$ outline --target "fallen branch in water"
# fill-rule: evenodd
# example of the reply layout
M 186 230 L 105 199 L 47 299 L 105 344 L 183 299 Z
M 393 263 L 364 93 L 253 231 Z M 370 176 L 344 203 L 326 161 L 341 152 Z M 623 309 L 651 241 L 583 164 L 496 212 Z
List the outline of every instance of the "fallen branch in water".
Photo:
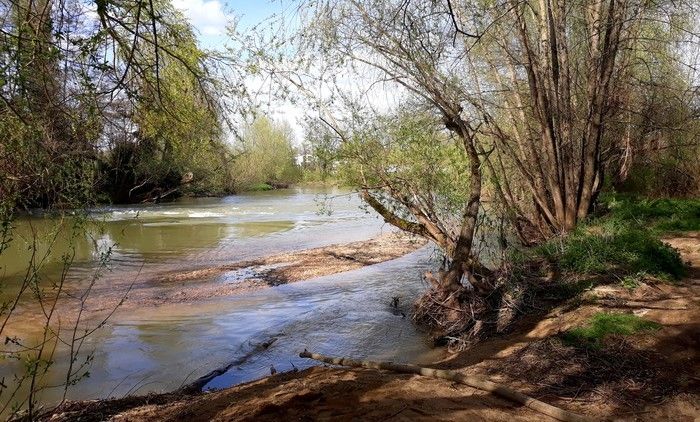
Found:
M 490 381 L 463 374 L 457 371 L 426 368 L 413 365 L 387 362 L 362 361 L 346 358 L 330 357 L 309 352 L 305 350 L 298 356 L 308 358 L 335 365 L 392 371 L 400 373 L 415 374 L 428 377 L 445 379 L 472 387 L 481 390 L 489 392 L 509 400 L 523 405 L 531 409 L 564 422 L 589 422 L 594 420 L 585 416 L 576 414 L 543 402 L 506 387 Z
M 277 337 L 271 337 L 266 341 L 252 346 L 254 348 L 241 357 L 222 366 L 210 372 L 188 384 L 180 387 L 176 392 L 183 394 L 193 394 L 200 391 L 213 379 L 229 371 L 232 367 L 237 366 L 242 364 L 255 354 L 267 349 L 277 340 Z

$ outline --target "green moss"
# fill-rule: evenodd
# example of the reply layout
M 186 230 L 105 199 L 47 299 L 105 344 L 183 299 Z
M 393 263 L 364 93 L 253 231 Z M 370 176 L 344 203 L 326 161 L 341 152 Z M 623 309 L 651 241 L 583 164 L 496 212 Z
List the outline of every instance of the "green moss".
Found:
M 608 335 L 622 335 L 626 336 L 641 332 L 654 331 L 659 329 L 661 325 L 655 322 L 644 319 L 632 314 L 608 313 L 601 312 L 594 315 L 586 326 L 574 328 L 561 334 L 562 341 L 567 344 L 576 347 L 593 348 L 598 349 L 602 346 L 602 342 Z

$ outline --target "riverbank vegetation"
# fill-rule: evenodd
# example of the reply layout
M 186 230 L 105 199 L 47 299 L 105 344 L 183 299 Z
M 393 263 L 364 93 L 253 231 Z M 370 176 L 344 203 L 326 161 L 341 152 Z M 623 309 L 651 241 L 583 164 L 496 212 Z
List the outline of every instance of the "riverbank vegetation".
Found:
M 414 321 L 430 327 L 437 342 L 462 349 L 508 328 L 544 300 L 572 301 L 597 285 L 617 284 L 631 290 L 644 283 L 678 283 L 689 271 L 677 250 L 660 240 L 664 233 L 700 230 L 700 87 L 700 10 L 694 1 L 588 0 L 572 4 L 566 2 L 337 0 L 300 2 L 294 29 L 242 33 L 233 25 L 229 51 L 204 51 L 188 21 L 169 1 L 10 1 L 2 3 L 0 106 L 0 207 L 3 231 L 0 252 L 11 242 L 13 213 L 28 208 L 85 209 L 98 202 L 159 202 L 181 194 L 216 195 L 247 190 L 266 190 L 295 183 L 339 181 L 354 187 L 370 209 L 396 228 L 432 242 L 442 253 L 442 265 L 425 273 L 428 290 L 415 306 Z M 291 127 L 264 116 L 250 91 L 250 81 L 264 80 L 269 95 L 304 107 L 309 113 L 303 141 L 295 147 Z M 631 317 L 598 316 L 584 329 L 569 331 L 569 340 L 598 345 L 600 326 L 624 331 L 640 322 Z M 33 256 L 21 295 L 43 291 Z M 29 367 L 32 382 L 47 363 L 40 350 Z M 7 323 L 18 298 L 1 309 Z M 45 332 L 55 322 L 48 312 Z
M 3 25 L 0 64 L 2 68 L 0 126 L 3 137 L 0 152 L 0 196 L 4 205 L 12 209 L 43 208 L 78 208 L 94 202 L 131 203 L 165 200 L 178 195 L 219 195 L 245 189 L 260 183 L 287 184 L 296 181 L 298 171 L 290 131 L 263 118 L 255 119 L 248 130 L 231 122 L 230 115 L 243 97 L 239 87 L 224 83 L 223 73 L 232 71 L 229 60 L 220 54 L 199 48 L 194 30 L 183 15 L 167 1 L 122 3 L 118 2 L 70 2 L 12 0 L 0 5 Z M 269 174 L 250 175 L 250 160 L 266 159 L 264 167 Z M 278 153 L 262 154 L 262 150 Z
M 587 273 L 621 268 L 624 272 L 658 274 L 676 279 L 684 273 L 678 254 L 655 239 L 655 235 L 629 217 L 592 221 L 605 193 L 624 191 L 639 195 L 692 197 L 698 194 L 700 175 L 690 164 L 699 156 L 697 73 L 687 67 L 696 61 L 698 9 L 694 3 L 590 2 L 572 7 L 559 3 L 507 3 L 502 4 L 459 2 L 328 1 L 309 7 L 293 54 L 297 61 L 281 59 L 292 49 L 274 50 L 276 35 L 260 34 L 249 46 L 251 66 L 277 79 L 281 87 L 302 88 L 298 94 L 318 110 L 319 118 L 338 137 L 340 171 L 358 188 L 365 202 L 393 226 L 433 241 L 445 254 L 445 267 L 425 275 L 431 287 L 419 307 L 418 318 L 451 334 L 477 329 L 500 305 L 507 274 L 487 262 L 481 252 L 490 237 L 496 247 L 534 246 L 562 269 Z M 400 97 L 396 103 L 371 100 L 375 90 Z M 658 223 L 692 225 L 692 202 L 687 203 L 691 211 L 676 211 L 683 223 Z M 645 205 L 663 212 L 661 202 Z M 623 200 L 612 207 L 634 207 Z M 346 83 L 350 74 L 361 86 Z M 315 68 L 317 78 L 304 70 Z

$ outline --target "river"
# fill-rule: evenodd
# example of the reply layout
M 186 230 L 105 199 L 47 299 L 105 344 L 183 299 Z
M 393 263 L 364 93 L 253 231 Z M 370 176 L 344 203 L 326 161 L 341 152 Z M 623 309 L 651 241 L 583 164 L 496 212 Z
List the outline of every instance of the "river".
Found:
M 431 264 L 431 249 L 426 247 L 401 258 L 353 271 L 233 296 L 215 298 L 195 303 L 177 303 L 118 312 L 103 327 L 87 339 L 83 354 L 91 354 L 90 375 L 69 389 L 68 399 L 87 399 L 171 390 L 231 361 L 238 362 L 228 372 L 212 380 L 205 388 L 220 388 L 266 376 L 273 369 L 281 372 L 314 364 L 297 356 L 303 348 L 326 354 L 411 362 L 432 362 L 439 352 L 433 350 L 423 334 L 409 320 L 391 307 L 392 298 L 398 295 L 405 314 L 413 300 L 424 287 L 419 275 Z M 294 189 L 219 198 L 184 198 L 172 203 L 153 205 L 108 207 L 92 210 L 91 215 L 99 224 L 90 224 L 86 233 L 71 242 L 64 232 L 53 235 L 59 220 L 54 216 L 35 216 L 18 220 L 12 247 L 0 256 L 5 294 L 14 290 L 30 255 L 26 249 L 35 232 L 44 244 L 55 238 L 42 273 L 45 281 L 60 277 L 61 254 L 75 246 L 75 264 L 68 276 L 68 283 L 87 283 L 101 254 L 111 246 L 110 270 L 98 281 L 117 290 L 134 278 L 164 271 L 199 268 L 289 251 L 371 238 L 391 229 L 375 215 L 363 209 L 358 198 L 342 190 Z M 44 381 L 48 384 L 59 383 L 66 366 L 59 349 L 54 366 Z M 0 364 L 0 375 L 8 381 L 19 366 L 6 362 Z M 42 391 L 42 400 L 49 402 L 60 400 L 61 388 Z M 31 330 L 34 319 L 28 318 L 18 326 Z M 258 344 L 275 339 L 271 346 L 261 351 Z M 320 205 L 330 199 L 330 214 Z M 36 250 L 49 251 L 49 245 L 39 245 Z M 206 282 L 223 282 L 217 278 Z

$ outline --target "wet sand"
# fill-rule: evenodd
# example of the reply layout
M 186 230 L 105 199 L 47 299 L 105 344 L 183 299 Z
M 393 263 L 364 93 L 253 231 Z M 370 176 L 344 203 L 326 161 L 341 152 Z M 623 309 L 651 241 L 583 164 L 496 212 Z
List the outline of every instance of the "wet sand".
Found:
M 180 271 L 161 274 L 134 285 L 126 300 L 122 306 L 154 306 L 169 303 L 195 302 L 217 297 L 239 294 L 280 285 L 348 271 L 398 258 L 416 250 L 426 244 L 426 240 L 395 232 L 391 232 L 368 240 L 279 254 L 257 259 L 190 271 Z

